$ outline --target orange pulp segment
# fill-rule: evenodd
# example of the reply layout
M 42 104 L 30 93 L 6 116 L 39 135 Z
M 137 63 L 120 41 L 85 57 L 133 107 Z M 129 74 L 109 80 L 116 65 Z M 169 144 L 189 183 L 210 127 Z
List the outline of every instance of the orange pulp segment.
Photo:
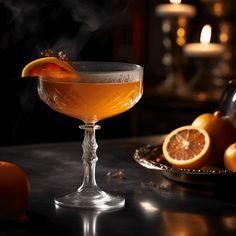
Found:
M 163 150 L 163 154 L 167 162 L 172 166 L 177 168 L 190 169 L 198 169 L 204 166 L 207 162 L 210 150 L 210 138 L 208 134 L 204 129 L 196 127 L 190 125 L 188 126 L 183 126 L 174 130 L 165 137 L 162 148 Z
M 50 78 L 52 75 L 57 78 L 62 75 L 63 79 L 68 72 L 68 76 L 73 74 L 75 75 L 76 74 L 76 70 L 68 63 L 67 62 L 62 60 L 55 57 L 43 57 L 45 58 L 40 58 L 33 61 L 29 63 L 23 68 L 22 72 L 21 77 L 27 77 L 40 76 L 44 74 L 42 73 L 49 73 Z

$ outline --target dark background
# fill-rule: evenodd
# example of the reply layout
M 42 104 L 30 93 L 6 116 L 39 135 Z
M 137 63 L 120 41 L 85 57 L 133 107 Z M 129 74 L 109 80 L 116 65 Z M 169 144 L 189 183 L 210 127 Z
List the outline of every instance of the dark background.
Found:
M 210 111 L 215 109 L 215 104 L 202 104 L 196 108 L 188 105 L 179 109 L 179 104 L 172 103 L 172 99 L 148 98 L 145 94 L 147 85 L 158 83 L 165 77 L 165 70 L 161 62 L 163 52 L 161 26 L 161 19 L 155 15 L 155 5 L 166 1 L 154 0 L 95 0 L 33 0 L 0 0 L 0 27 L 1 31 L 0 38 L 1 71 L 0 76 L 1 82 L 0 99 L 1 103 L 0 134 L 0 145 L 5 145 L 40 142 L 64 141 L 82 138 L 83 132 L 77 128 L 81 122 L 55 112 L 41 102 L 37 96 L 35 79 L 24 79 L 20 76 L 23 68 L 27 63 L 40 57 L 40 53 L 46 49 L 52 49 L 56 53 L 62 50 L 66 52 L 67 56 L 73 60 L 118 61 L 137 63 L 145 67 L 144 82 L 144 95 L 141 101 L 130 111 L 112 118 L 99 122 L 102 127 L 97 133 L 98 139 L 124 137 L 164 133 L 179 125 L 186 124 L 192 120 L 194 116 L 204 111 Z M 191 32 L 188 40 L 195 40 L 197 34 L 202 26 L 201 22 L 212 22 L 211 18 L 206 14 L 204 19 L 201 14 L 191 21 Z M 200 1 L 195 0 L 190 2 L 201 10 L 202 6 Z

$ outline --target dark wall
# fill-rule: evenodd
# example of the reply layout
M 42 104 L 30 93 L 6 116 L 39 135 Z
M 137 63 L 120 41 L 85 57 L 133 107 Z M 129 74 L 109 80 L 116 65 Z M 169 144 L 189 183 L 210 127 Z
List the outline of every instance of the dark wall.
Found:
M 162 43 L 161 20 L 155 15 L 155 5 L 168 1 L 164 0 L 35 0 L 0 0 L 0 49 L 1 71 L 0 76 L 1 82 L 0 103 L 1 107 L 0 126 L 0 145 L 11 144 L 78 139 L 82 138 L 82 133 L 77 127 L 80 122 L 55 112 L 42 103 L 37 96 L 35 80 L 28 79 L 24 80 L 20 77 L 23 67 L 29 62 L 40 57 L 40 53 L 46 49 L 53 49 L 55 53 L 64 50 L 69 58 L 74 60 L 117 61 L 136 63 L 143 65 L 145 69 L 144 86 L 149 81 L 154 80 L 157 84 L 165 77 L 165 69 L 161 61 L 164 50 Z M 101 122 L 103 128 L 98 134 L 100 138 L 110 138 L 128 136 L 132 135 L 132 125 L 135 118 L 132 110 L 123 114 Z M 191 21 L 189 41 L 195 40 L 205 20 L 212 20 L 208 15 L 199 15 Z M 202 8 L 201 0 L 195 0 L 190 3 Z M 135 107 L 139 107 L 139 103 Z
M 1 107 L 0 126 L 0 145 L 14 144 L 81 139 L 83 135 L 78 126 L 81 122 L 63 115 L 55 112 L 41 102 L 37 95 L 36 85 L 37 83 L 36 79 L 29 78 L 25 79 L 21 78 L 21 72 L 23 68 L 27 63 L 40 57 L 43 50 L 48 49 L 52 49 L 56 54 L 62 50 L 67 54 L 68 58 L 72 60 L 115 61 L 135 62 L 131 56 L 132 46 L 131 32 L 130 28 L 132 23 L 132 13 L 135 1 L 104 0 L 8 0 L 0 0 L 0 27 L 1 31 L 0 38 L 1 82 L 0 103 Z M 102 126 L 102 130 L 98 132 L 99 138 L 110 138 L 130 135 L 129 112 L 128 113 L 100 122 Z

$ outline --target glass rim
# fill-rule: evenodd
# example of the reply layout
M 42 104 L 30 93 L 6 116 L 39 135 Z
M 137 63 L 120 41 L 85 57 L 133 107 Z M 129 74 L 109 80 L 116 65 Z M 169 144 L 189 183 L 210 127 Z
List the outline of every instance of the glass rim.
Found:
M 112 75 L 116 76 L 120 74 L 130 74 L 134 73 L 134 76 L 137 72 L 137 75 L 143 73 L 144 67 L 137 64 L 132 63 L 118 62 L 93 61 L 92 61 L 67 61 L 68 64 L 73 67 L 74 66 L 75 71 L 59 71 L 47 69 L 42 69 L 41 72 L 42 72 L 40 76 L 38 76 L 38 79 L 42 81 L 48 81 L 60 83 L 74 83 L 72 82 L 78 83 L 79 80 L 84 76 L 92 76 L 92 78 L 97 76 L 101 78 L 104 76 L 105 77 Z M 113 66 L 114 65 L 115 70 L 111 69 Z M 143 79 L 138 79 L 135 81 L 139 81 Z M 106 66 L 108 67 L 106 68 L 102 68 Z M 61 81 L 57 80 L 61 78 Z M 79 70 L 81 67 L 81 71 Z M 75 67 L 78 66 L 78 68 Z
M 86 64 L 89 65 L 95 65 L 99 66 L 100 63 L 101 67 L 103 65 L 117 65 L 131 67 L 135 67 L 135 69 L 133 69 L 127 70 L 129 69 L 123 70 L 119 70 L 95 71 L 94 72 L 90 71 L 82 71 L 79 73 L 97 73 L 102 74 L 115 73 L 126 72 L 135 71 L 144 70 L 144 67 L 140 65 L 135 63 L 121 62 L 103 61 L 80 61 L 68 60 L 66 62 L 73 66 L 74 65 Z

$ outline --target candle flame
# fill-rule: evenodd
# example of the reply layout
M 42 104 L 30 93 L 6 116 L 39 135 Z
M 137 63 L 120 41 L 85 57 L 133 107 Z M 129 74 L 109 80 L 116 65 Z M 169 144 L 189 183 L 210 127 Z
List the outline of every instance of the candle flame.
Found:
M 170 3 L 175 4 L 180 4 L 181 2 L 181 0 L 170 0 Z
M 207 24 L 207 25 L 204 26 L 201 32 L 200 41 L 202 43 L 206 43 L 206 44 L 210 42 L 211 38 L 211 26 Z

